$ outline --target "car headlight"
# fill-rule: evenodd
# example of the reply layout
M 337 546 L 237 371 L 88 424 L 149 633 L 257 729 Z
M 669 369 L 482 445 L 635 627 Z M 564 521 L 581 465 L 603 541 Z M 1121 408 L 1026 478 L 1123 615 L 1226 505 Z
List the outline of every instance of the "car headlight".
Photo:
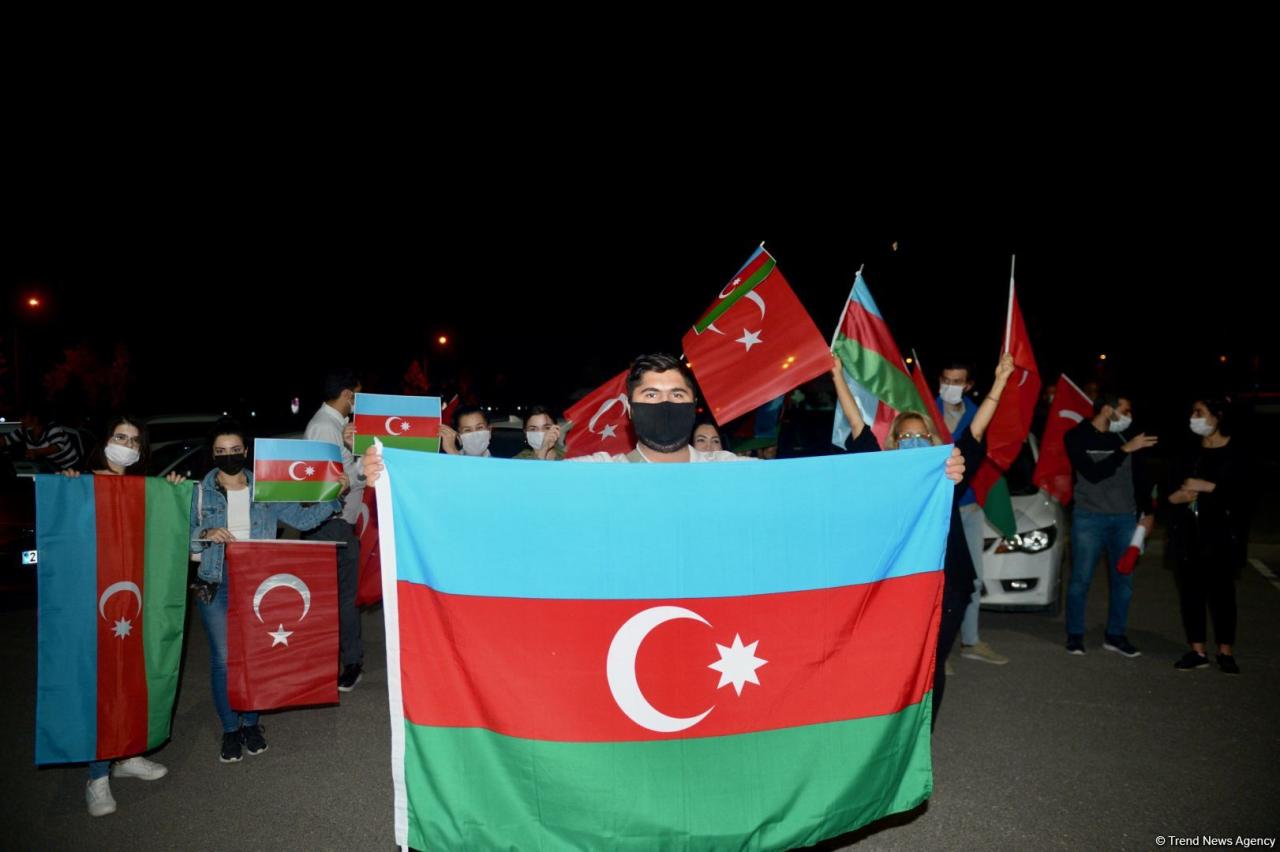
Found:
M 1056 538 L 1056 525 L 1017 534 L 1001 541 L 995 552 L 999 554 L 1016 552 L 1031 553 L 1043 552 L 1052 546 Z

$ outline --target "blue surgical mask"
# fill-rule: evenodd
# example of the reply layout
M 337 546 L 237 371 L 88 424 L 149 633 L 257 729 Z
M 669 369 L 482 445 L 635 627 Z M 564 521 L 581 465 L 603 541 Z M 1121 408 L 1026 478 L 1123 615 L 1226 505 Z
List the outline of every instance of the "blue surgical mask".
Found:
M 898 442 L 898 449 L 907 449 L 924 448 L 932 446 L 931 442 L 927 439 L 922 437 L 910 437 L 902 440 Z

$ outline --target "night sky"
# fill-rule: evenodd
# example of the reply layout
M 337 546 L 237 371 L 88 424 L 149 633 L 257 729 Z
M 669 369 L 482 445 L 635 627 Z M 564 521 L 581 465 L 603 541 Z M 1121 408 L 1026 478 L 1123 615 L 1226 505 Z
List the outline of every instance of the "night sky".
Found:
M 1046 384 L 1064 370 L 1081 383 L 1100 375 L 1153 407 L 1179 408 L 1202 388 L 1238 391 L 1275 385 L 1276 347 L 1261 292 L 1238 257 L 1252 237 L 1223 222 L 1184 223 L 1156 197 L 1137 210 L 1076 197 L 1069 204 L 987 213 L 955 205 L 926 219 L 845 214 L 830 196 L 790 217 L 780 207 L 753 218 L 744 203 L 728 216 L 706 198 L 649 210 L 622 197 L 611 206 L 539 205 L 536 195 L 480 195 L 421 209 L 319 193 L 244 198 L 229 216 L 225 197 L 213 208 L 177 195 L 146 205 L 145 215 L 100 204 L 79 207 L 72 187 L 37 204 L 8 237 L 3 263 L 5 359 L 12 371 L 15 329 L 27 395 L 70 347 L 84 343 L 109 362 L 121 342 L 130 356 L 126 408 L 145 414 L 249 407 L 282 412 L 293 395 L 303 397 L 304 415 L 315 407 L 319 377 L 329 365 L 354 364 L 366 378 L 366 389 L 395 393 L 411 359 L 425 357 L 433 387 L 448 393 L 464 376 L 482 403 L 565 406 L 574 391 L 597 385 L 644 351 L 679 351 L 679 338 L 762 239 L 824 335 L 832 331 L 859 265 L 903 352 L 915 347 L 931 374 L 953 358 L 974 362 L 984 383 L 994 366 L 1003 333 L 1011 253 L 1016 251 L 1019 296 Z M 365 333 L 372 314 L 383 323 L 375 337 Z M 44 301 L 35 312 L 22 304 L 32 293 Z

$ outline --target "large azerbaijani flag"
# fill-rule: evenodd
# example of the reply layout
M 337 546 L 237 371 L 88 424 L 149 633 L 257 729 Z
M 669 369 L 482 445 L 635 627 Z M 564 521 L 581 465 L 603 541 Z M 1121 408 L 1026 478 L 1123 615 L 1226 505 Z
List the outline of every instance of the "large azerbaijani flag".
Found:
M 345 475 L 340 448 L 335 444 L 319 441 L 259 438 L 254 440 L 254 463 L 253 502 L 323 502 L 339 497 Z
M 358 393 L 355 400 L 354 422 L 356 427 L 356 436 L 353 443 L 353 452 L 358 456 L 364 454 L 376 437 L 386 446 L 437 453 L 439 446 L 439 429 L 441 422 L 441 401 L 439 397 L 390 395 Z
M 501 459 L 472 465 L 466 459 L 385 449 L 387 475 L 376 483 L 381 530 L 397 843 L 416 848 L 782 849 L 811 844 L 918 805 L 931 795 L 930 710 L 943 561 L 953 488 L 943 477 L 947 446 L 914 451 L 737 464 L 662 465 L 526 464 Z M 755 512 L 740 526 L 706 525 L 701 510 L 728 495 Z M 537 494 L 558 512 L 536 513 L 489 499 L 496 490 Z
M 35 763 L 81 762 L 131 756 L 160 746 L 169 736 L 181 654 L 186 601 L 192 483 L 172 484 L 160 479 L 129 476 L 83 476 L 73 480 L 59 475 L 36 476 L 38 571 L 38 662 Z
M 894 417 L 902 411 L 924 412 L 927 408 L 906 369 L 903 359 L 884 319 L 859 271 L 843 312 L 832 347 L 844 367 L 844 376 L 864 420 L 883 447 Z M 851 428 L 840 407 L 836 405 L 831 442 L 843 448 Z

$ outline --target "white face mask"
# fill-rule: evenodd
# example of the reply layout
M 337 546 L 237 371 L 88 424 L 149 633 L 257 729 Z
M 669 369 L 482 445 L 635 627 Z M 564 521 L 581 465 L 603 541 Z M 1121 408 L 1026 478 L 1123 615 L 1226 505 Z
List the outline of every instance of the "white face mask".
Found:
M 1119 419 L 1110 421 L 1109 427 L 1111 432 L 1116 433 L 1121 433 L 1128 429 L 1132 422 L 1131 416 L 1116 414 Z
M 964 393 L 964 385 L 940 385 L 940 395 L 944 402 L 949 405 L 956 405 L 962 401 Z
M 526 432 L 526 439 L 530 447 L 536 451 L 541 449 L 543 445 L 545 436 L 544 432 L 535 430 Z
M 105 449 L 105 455 L 109 462 L 126 469 L 138 462 L 140 455 L 139 450 L 132 448 L 115 444 L 108 444 Z
M 1190 428 L 1193 433 L 1202 437 L 1206 437 L 1212 434 L 1217 428 L 1209 425 L 1206 418 L 1192 418 L 1189 423 Z
M 490 442 L 491 433 L 488 429 L 461 434 L 460 438 L 463 454 L 470 456 L 482 456 L 487 450 Z

